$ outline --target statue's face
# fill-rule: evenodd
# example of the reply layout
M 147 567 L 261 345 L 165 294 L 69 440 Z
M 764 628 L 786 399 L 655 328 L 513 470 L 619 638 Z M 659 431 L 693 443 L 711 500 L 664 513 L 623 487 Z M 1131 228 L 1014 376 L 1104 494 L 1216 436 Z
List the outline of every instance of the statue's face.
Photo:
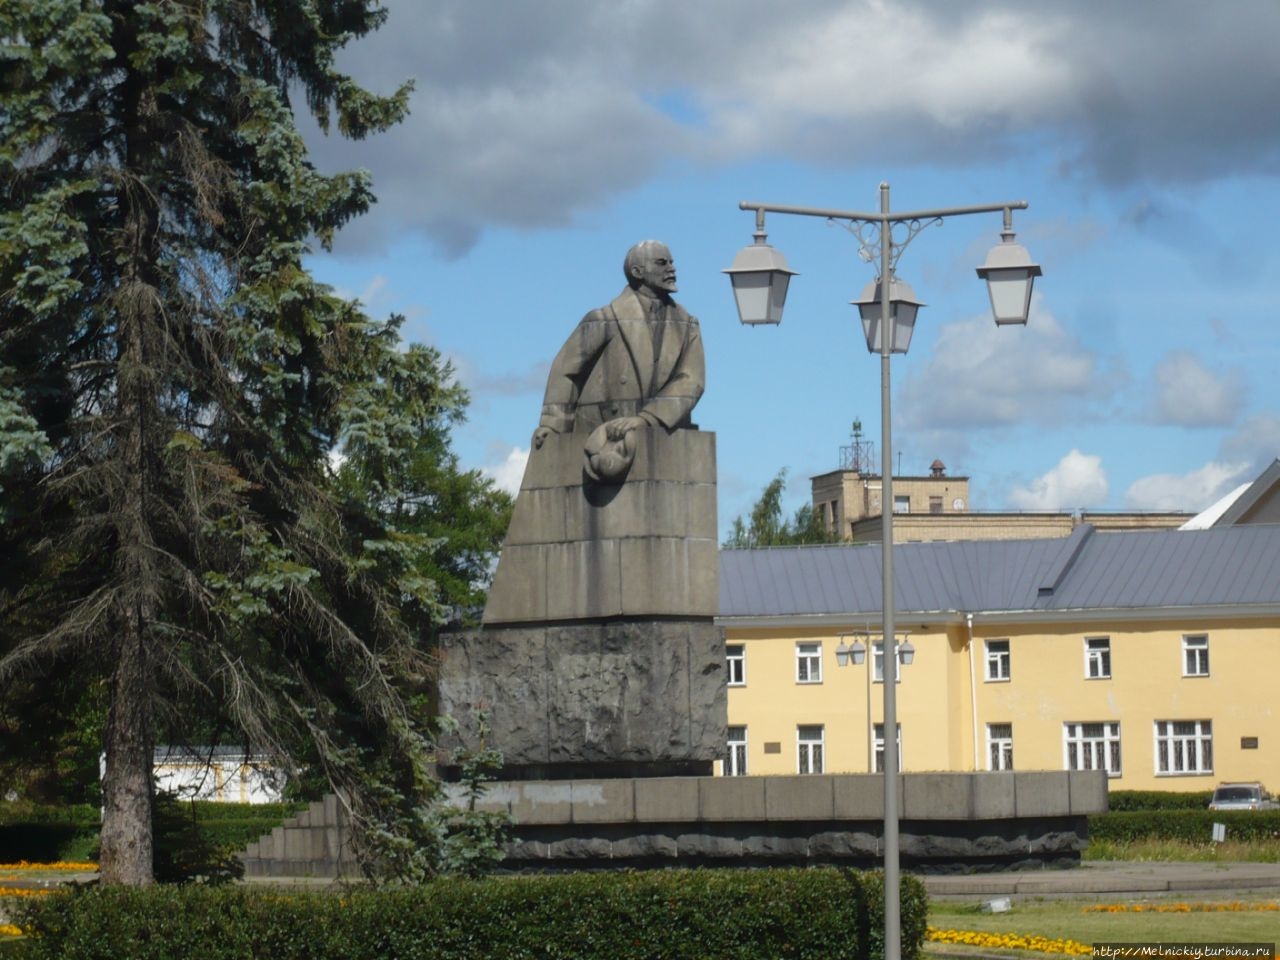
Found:
M 632 268 L 633 275 L 637 277 L 642 285 L 657 295 L 673 293 L 677 291 L 676 276 L 674 261 L 667 247 L 661 243 L 644 248 L 638 262 Z

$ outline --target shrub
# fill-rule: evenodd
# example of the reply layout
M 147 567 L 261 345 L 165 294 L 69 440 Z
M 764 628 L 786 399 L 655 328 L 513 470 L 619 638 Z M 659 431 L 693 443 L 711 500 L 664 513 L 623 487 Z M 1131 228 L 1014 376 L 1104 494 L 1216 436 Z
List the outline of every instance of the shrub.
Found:
M 271 831 L 285 819 L 303 809 L 305 804 L 239 804 L 202 801 L 177 803 L 158 796 L 155 821 L 158 871 L 167 876 L 168 866 L 183 857 L 177 850 L 184 845 L 201 850 L 200 857 L 225 857 Z M 88 805 L 68 805 L 46 806 L 20 802 L 0 804 L 0 862 L 85 861 L 96 858 L 100 817 L 98 808 Z
M 1177 792 L 1142 790 L 1116 790 L 1109 793 L 1109 810 L 1114 812 L 1173 810 L 1206 810 L 1212 796 L 1212 791 Z
M 43 806 L 24 802 L 0 803 L 0 862 L 16 862 L 24 860 L 32 862 L 79 861 L 89 859 L 92 849 L 96 847 L 99 824 L 99 810 L 91 805 L 71 805 Z
M 208 960 L 259 955 L 281 960 L 383 960 L 448 960 L 486 956 L 570 960 L 628 960 L 645 958 L 859 958 L 880 956 L 875 929 L 881 918 L 881 878 L 877 875 L 827 869 L 681 870 L 489 878 L 472 881 L 443 880 L 421 886 L 294 894 L 241 886 L 213 887 L 94 888 L 17 905 L 20 923 L 30 931 L 30 957 L 81 960 L 124 956 L 144 960 L 199 956 Z M 927 919 L 924 885 L 906 876 L 902 896 L 903 958 L 919 958 Z
M 1167 809 L 1112 812 L 1089 817 L 1089 835 L 1091 840 L 1126 843 L 1144 840 L 1174 840 L 1192 843 L 1207 843 L 1211 840 L 1212 823 L 1225 823 L 1229 839 L 1246 842 L 1280 839 L 1280 811 L 1210 811 L 1206 809 Z

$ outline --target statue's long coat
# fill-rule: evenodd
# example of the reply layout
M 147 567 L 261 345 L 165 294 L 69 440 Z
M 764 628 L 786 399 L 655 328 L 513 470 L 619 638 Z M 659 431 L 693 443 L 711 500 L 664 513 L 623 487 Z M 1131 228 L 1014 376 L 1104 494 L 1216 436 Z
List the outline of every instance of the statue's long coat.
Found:
M 672 300 L 667 300 L 657 314 L 649 315 L 649 302 L 628 287 L 607 306 L 588 312 L 552 362 L 540 424 L 560 433 L 591 428 L 620 417 L 643 415 L 670 430 L 690 425 L 690 414 L 705 387 L 705 362 L 698 321 Z

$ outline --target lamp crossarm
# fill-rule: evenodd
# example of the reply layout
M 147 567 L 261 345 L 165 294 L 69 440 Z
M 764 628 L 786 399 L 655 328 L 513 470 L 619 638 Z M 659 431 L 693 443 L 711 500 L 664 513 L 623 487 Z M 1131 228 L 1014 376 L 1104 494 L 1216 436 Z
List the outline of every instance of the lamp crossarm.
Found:
M 881 259 L 882 243 L 888 240 L 890 273 L 895 272 L 899 258 L 914 238 L 927 227 L 941 224 L 946 218 L 982 213 L 1003 212 L 1006 232 L 1011 230 L 1012 209 L 1027 209 L 1028 201 L 1011 201 L 1002 203 L 974 205 L 897 213 L 875 213 L 826 209 L 748 201 L 741 201 L 738 208 L 756 212 L 757 236 L 763 235 L 766 213 L 821 217 L 848 230 L 858 241 L 860 255 L 864 261 L 873 262 Z M 894 239 L 893 229 L 899 226 L 905 227 L 905 237 L 899 241 Z

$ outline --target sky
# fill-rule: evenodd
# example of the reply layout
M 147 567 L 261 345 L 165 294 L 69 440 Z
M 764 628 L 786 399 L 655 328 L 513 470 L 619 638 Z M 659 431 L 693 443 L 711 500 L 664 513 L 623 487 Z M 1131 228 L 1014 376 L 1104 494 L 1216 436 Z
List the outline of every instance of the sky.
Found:
M 404 314 L 404 338 L 438 347 L 472 397 L 467 420 L 454 434 L 460 461 L 517 490 L 552 358 L 585 312 L 610 301 L 623 286 L 622 260 L 629 245 L 650 237 L 668 243 L 678 267 L 679 301 L 700 320 L 707 358 L 707 388 L 693 419 L 717 435 L 720 529 L 748 512 L 769 480 L 785 469 L 788 512 L 809 500 L 809 477 L 837 469 L 855 419 L 880 456 L 880 361 L 868 352 L 852 301 L 875 276 L 850 231 L 820 218 L 768 215 L 767 236 L 796 272 L 780 327 L 741 327 L 724 269 L 751 237 L 755 219 L 740 200 L 875 212 L 886 181 L 894 212 L 1028 201 L 1013 217 L 1017 238 L 1042 267 L 1028 326 L 996 328 L 977 268 L 1000 236 L 1000 213 L 954 217 L 920 231 L 903 253 L 897 271 L 923 302 L 910 351 L 891 363 L 894 475 L 924 475 L 938 458 L 952 476 L 969 476 L 972 510 L 1200 510 L 1280 457 L 1280 56 L 1280 4 L 1273 0 L 1075 0 L 1068 2 L 921 0 L 387 0 L 388 24 L 345 49 L 340 65 L 380 94 L 412 78 L 411 116 L 392 131 L 354 143 L 302 124 L 320 170 L 369 169 L 380 202 L 309 263 L 317 276 L 379 315 Z

